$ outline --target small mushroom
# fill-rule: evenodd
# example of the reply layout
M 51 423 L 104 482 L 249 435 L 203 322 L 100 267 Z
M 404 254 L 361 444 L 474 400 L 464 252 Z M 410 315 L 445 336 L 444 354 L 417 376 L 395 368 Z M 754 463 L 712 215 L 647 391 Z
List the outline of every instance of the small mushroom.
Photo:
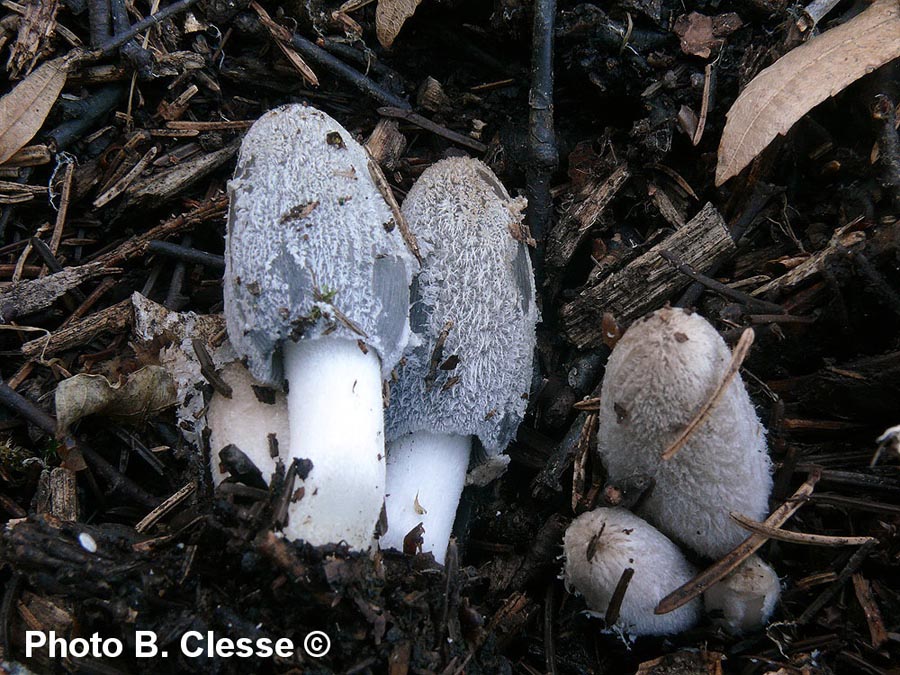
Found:
M 563 539 L 565 562 L 563 579 L 568 590 L 575 590 L 584 597 L 587 605 L 592 611 L 605 615 L 621 578 L 627 569 L 634 570 L 621 601 L 616 626 L 632 635 L 660 635 L 677 633 L 691 628 L 699 619 L 701 602 L 697 598 L 670 613 L 658 615 L 654 611 L 660 600 L 693 577 L 695 570 L 672 541 L 648 523 L 625 509 L 610 506 L 582 514 L 569 525 Z
M 344 541 L 354 549 L 369 549 L 383 503 L 385 475 L 382 384 L 404 352 L 409 336 L 408 313 L 409 289 L 414 263 L 390 210 L 374 181 L 366 153 L 345 128 L 320 111 L 292 104 L 266 113 L 251 127 L 243 141 L 234 177 L 229 183 L 230 199 L 224 289 L 225 315 L 229 338 L 236 352 L 246 361 L 252 376 L 264 384 L 280 387 L 286 379 L 290 432 L 288 447 L 292 457 L 309 459 L 313 466 L 304 484 L 303 496 L 291 505 L 285 535 L 317 545 Z
M 713 621 L 733 634 L 740 634 L 759 630 L 767 624 L 774 610 L 780 595 L 781 587 L 779 579 L 771 566 L 754 554 L 725 578 L 708 589 L 703 596 L 706 610 Z
M 522 230 L 523 199 L 513 199 L 486 165 L 474 159 L 456 158 L 440 161 L 424 172 L 409 193 L 401 209 L 422 251 L 422 265 L 411 291 L 410 322 L 418 343 L 397 370 L 398 381 L 391 385 L 389 406 L 386 412 L 386 437 L 388 441 L 387 530 L 381 546 L 402 549 L 405 536 L 421 523 L 424 529 L 422 550 L 432 552 L 439 563 L 443 561 L 468 466 L 472 436 L 478 436 L 487 457 L 499 456 L 511 441 L 524 414 L 531 381 L 537 312 L 533 274 L 526 244 L 514 236 Z
M 635 322 L 620 339 L 610 357 L 602 385 L 597 449 L 612 481 L 623 481 L 634 475 L 647 475 L 655 484 L 638 509 L 638 513 L 670 537 L 703 555 L 718 558 L 746 538 L 746 533 L 728 516 L 733 511 L 762 521 L 768 513 L 768 499 L 772 487 L 771 462 L 766 447 L 765 433 L 739 374 L 735 376 L 711 410 L 672 459 L 663 459 L 662 455 L 712 395 L 723 378 L 731 360 L 731 352 L 713 326 L 697 314 L 676 308 L 663 308 Z
M 232 390 L 230 399 L 218 392 L 213 393 L 206 415 L 207 423 L 210 430 L 209 445 L 211 452 L 211 470 L 214 484 L 218 485 L 225 477 L 220 467 L 219 452 L 231 444 L 240 449 L 257 468 L 267 483 L 275 470 L 277 457 L 272 457 L 269 437 L 273 437 L 279 451 L 286 451 L 289 440 L 289 427 L 287 403 L 283 392 L 260 386 L 240 362 L 232 362 L 224 367 L 219 374 L 222 379 Z

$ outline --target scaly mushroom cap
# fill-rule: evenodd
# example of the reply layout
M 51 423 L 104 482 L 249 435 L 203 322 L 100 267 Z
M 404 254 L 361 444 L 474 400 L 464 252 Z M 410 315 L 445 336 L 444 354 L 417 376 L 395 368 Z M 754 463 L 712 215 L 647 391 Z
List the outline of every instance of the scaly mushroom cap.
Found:
M 713 326 L 697 314 L 677 308 L 663 308 L 640 319 L 627 330 L 614 349 L 608 363 L 602 387 L 597 448 L 612 481 L 620 481 L 636 474 L 646 474 L 656 481 L 638 513 L 670 537 L 709 557 L 719 557 L 746 538 L 746 533 L 729 518 L 730 510 L 761 521 L 768 514 L 768 498 L 772 487 L 771 462 L 766 449 L 765 433 L 739 374 L 735 376 L 717 404 L 674 457 L 666 461 L 660 457 L 718 386 L 730 362 L 731 352 Z
M 697 622 L 700 612 L 700 601 L 696 599 L 670 613 L 658 615 L 654 611 L 660 600 L 692 578 L 695 571 L 675 544 L 644 520 L 622 508 L 599 508 L 581 515 L 570 524 L 564 536 L 565 567 L 563 577 L 567 588 L 583 595 L 589 608 L 604 615 L 624 570 L 631 568 L 634 572 L 623 598 L 616 625 L 628 633 L 636 635 L 659 635 L 676 633 L 689 629 Z
M 520 232 L 525 199 L 512 199 L 494 174 L 482 162 L 462 157 L 440 161 L 422 173 L 401 207 L 412 233 L 416 236 L 423 257 L 421 271 L 412 284 L 410 322 L 419 343 L 397 370 L 399 381 L 392 384 L 390 404 L 386 413 L 386 438 L 389 442 L 404 434 L 423 430 L 445 434 L 477 435 L 490 455 L 502 452 L 514 436 L 526 408 L 531 379 L 537 313 L 533 273 L 526 245 L 513 236 Z
M 739 634 L 759 630 L 769 621 L 780 595 L 781 587 L 778 577 L 772 568 L 755 554 L 749 558 L 728 576 L 708 589 L 704 594 L 704 602 L 707 613 L 711 615 L 713 621 L 724 626 L 730 633 Z
M 252 376 L 267 384 L 280 385 L 283 371 L 278 346 L 286 339 L 314 339 L 325 333 L 362 341 L 380 355 L 383 374 L 387 375 L 402 355 L 409 337 L 408 313 L 409 289 L 414 261 L 402 239 L 391 212 L 371 176 L 367 154 L 346 129 L 321 111 L 300 105 L 289 105 L 270 111 L 255 122 L 243 140 L 234 178 L 228 184 L 230 198 L 224 291 L 225 313 L 229 337 L 238 354 L 247 358 Z

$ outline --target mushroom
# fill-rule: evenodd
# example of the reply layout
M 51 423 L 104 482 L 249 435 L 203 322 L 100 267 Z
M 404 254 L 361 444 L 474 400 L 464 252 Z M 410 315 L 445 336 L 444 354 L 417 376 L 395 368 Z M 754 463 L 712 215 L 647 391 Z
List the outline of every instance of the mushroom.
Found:
M 243 141 L 234 178 L 229 183 L 230 198 L 224 291 L 227 332 L 235 351 L 246 360 L 251 375 L 265 385 L 280 386 L 286 380 L 290 433 L 288 445 L 291 457 L 310 459 L 313 466 L 290 510 L 285 535 L 317 545 L 345 541 L 352 549 L 369 549 L 383 503 L 385 475 L 382 384 L 405 350 L 409 336 L 409 287 L 414 263 L 390 208 L 377 187 L 367 153 L 340 124 L 316 109 L 292 104 L 266 113 L 251 127 Z
M 220 468 L 219 453 L 231 444 L 241 450 L 260 472 L 267 484 L 275 470 L 278 457 L 272 457 L 270 437 L 274 439 L 277 448 L 285 456 L 289 456 L 287 449 L 290 431 L 286 398 L 283 392 L 261 386 L 240 362 L 232 362 L 224 367 L 219 374 L 222 379 L 232 390 L 230 399 L 217 391 L 211 397 L 206 415 L 207 424 L 210 430 L 209 445 L 211 452 L 211 471 L 214 484 L 218 485 L 226 477 Z
M 739 374 L 735 376 L 703 420 L 673 458 L 665 460 L 661 456 L 711 396 L 723 379 L 731 359 L 731 352 L 713 326 L 695 312 L 666 307 L 637 320 L 620 339 L 610 357 L 602 385 L 597 449 L 612 481 L 624 481 L 635 475 L 648 475 L 655 483 L 636 511 L 665 534 L 705 556 L 720 557 L 746 538 L 746 533 L 728 516 L 733 511 L 762 521 L 768 513 L 768 499 L 772 487 L 771 462 L 766 449 L 765 433 Z
M 466 475 L 473 436 L 478 436 L 486 456 L 498 457 L 513 438 L 525 412 L 531 380 L 537 311 L 533 273 L 526 244 L 522 242 L 524 199 L 512 199 L 491 170 L 478 160 L 463 158 L 444 159 L 425 171 L 409 192 L 401 210 L 422 251 L 422 265 L 411 291 L 410 323 L 418 343 L 398 369 L 386 414 L 386 437 L 389 444 L 386 506 L 388 529 L 381 541 L 383 547 L 403 549 L 404 538 L 420 524 L 424 527 L 422 548 L 442 564 Z
M 632 635 L 660 635 L 677 633 L 691 628 L 698 620 L 700 613 L 700 600 L 696 599 L 670 613 L 657 615 L 654 610 L 661 599 L 693 577 L 695 570 L 672 541 L 648 523 L 625 509 L 605 506 L 580 515 L 569 526 L 563 538 L 565 563 L 563 577 L 567 590 L 574 590 L 583 596 L 590 610 L 605 615 L 618 585 L 627 568 L 634 571 L 622 598 L 615 626 Z
M 725 578 L 712 586 L 703 595 L 706 610 L 714 622 L 720 625 L 733 634 L 739 634 L 758 630 L 766 625 L 772 614 L 780 595 L 781 588 L 779 578 L 771 567 L 758 556 L 753 555 Z

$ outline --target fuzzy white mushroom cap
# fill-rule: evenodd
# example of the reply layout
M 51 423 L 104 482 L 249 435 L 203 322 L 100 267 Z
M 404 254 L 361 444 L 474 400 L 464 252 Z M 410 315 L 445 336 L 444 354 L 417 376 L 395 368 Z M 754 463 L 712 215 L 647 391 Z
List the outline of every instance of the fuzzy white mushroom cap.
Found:
M 604 615 L 624 570 L 630 568 L 634 570 L 623 599 L 616 625 L 632 635 L 653 635 L 674 634 L 688 629 L 696 623 L 700 614 L 700 600 L 696 599 L 674 611 L 660 615 L 655 614 L 654 609 L 664 597 L 691 579 L 696 572 L 674 543 L 648 523 L 624 508 L 599 508 L 575 518 L 568 528 L 563 539 L 565 556 L 564 579 L 567 588 L 583 595 L 589 608 Z
M 289 457 L 287 452 L 290 436 L 286 397 L 281 391 L 265 387 L 253 378 L 244 366 L 238 362 L 232 362 L 222 369 L 218 375 L 233 389 L 230 400 L 216 391 L 211 398 L 206 416 L 210 434 L 209 440 L 211 471 L 214 484 L 218 485 L 228 475 L 221 472 L 219 454 L 224 447 L 232 444 L 242 451 L 259 469 L 267 484 L 275 470 L 277 459 L 270 455 L 269 434 L 275 434 L 280 456 Z
M 406 247 L 390 210 L 371 176 L 367 153 L 340 124 L 321 111 L 301 105 L 289 105 L 268 112 L 253 124 L 243 141 L 235 174 L 228 186 L 230 199 L 224 291 L 225 313 L 229 337 L 236 351 L 248 360 L 252 375 L 264 383 L 280 385 L 283 373 L 279 346 L 285 339 L 315 339 L 324 333 L 349 339 L 361 339 L 380 356 L 383 376 L 387 376 L 401 357 L 409 339 L 409 287 L 415 262 Z
M 712 620 L 734 634 L 739 634 L 759 630 L 767 624 L 780 597 L 781 587 L 778 576 L 766 562 L 755 555 L 749 558 L 728 576 L 708 589 L 704 594 L 704 602 L 707 613 L 711 615 Z
M 677 308 L 662 308 L 635 322 L 619 340 L 609 359 L 602 387 L 597 449 L 612 481 L 620 481 L 639 473 L 653 478 L 655 483 L 640 507 L 639 514 L 675 540 L 708 557 L 720 557 L 748 536 L 729 516 L 731 510 L 762 521 L 768 513 L 768 499 L 772 488 L 771 463 L 766 447 L 765 433 L 739 374 L 735 376 L 709 415 L 672 459 L 662 460 L 661 455 L 683 430 L 720 383 L 732 357 L 730 351 L 714 327 L 698 314 Z
M 391 385 L 391 401 L 386 413 L 386 438 L 389 442 L 405 434 L 420 431 L 448 434 L 477 435 L 490 456 L 502 452 L 513 438 L 526 409 L 531 380 L 537 310 L 533 275 L 527 246 L 513 236 L 521 231 L 525 199 L 512 199 L 495 175 L 480 161 L 465 157 L 442 160 L 425 171 L 409 192 L 401 209 L 422 251 L 422 267 L 411 288 L 410 324 L 419 342 L 397 370 L 399 381 Z

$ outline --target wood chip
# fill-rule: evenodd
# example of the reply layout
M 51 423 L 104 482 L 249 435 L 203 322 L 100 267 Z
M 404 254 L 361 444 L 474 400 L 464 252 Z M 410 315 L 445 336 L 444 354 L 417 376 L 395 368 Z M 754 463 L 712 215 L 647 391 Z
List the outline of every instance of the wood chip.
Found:
M 601 279 L 598 283 L 581 291 L 578 298 L 563 306 L 560 313 L 564 329 L 569 339 L 580 349 L 599 346 L 603 342 L 602 315 L 610 311 L 623 325 L 660 306 L 675 293 L 689 284 L 690 280 L 672 268 L 660 255 L 660 251 L 669 251 L 696 269 L 708 269 L 722 262 L 734 253 L 735 245 L 719 212 L 710 204 L 706 204 L 700 212 L 683 227 L 629 263 L 622 269 Z

